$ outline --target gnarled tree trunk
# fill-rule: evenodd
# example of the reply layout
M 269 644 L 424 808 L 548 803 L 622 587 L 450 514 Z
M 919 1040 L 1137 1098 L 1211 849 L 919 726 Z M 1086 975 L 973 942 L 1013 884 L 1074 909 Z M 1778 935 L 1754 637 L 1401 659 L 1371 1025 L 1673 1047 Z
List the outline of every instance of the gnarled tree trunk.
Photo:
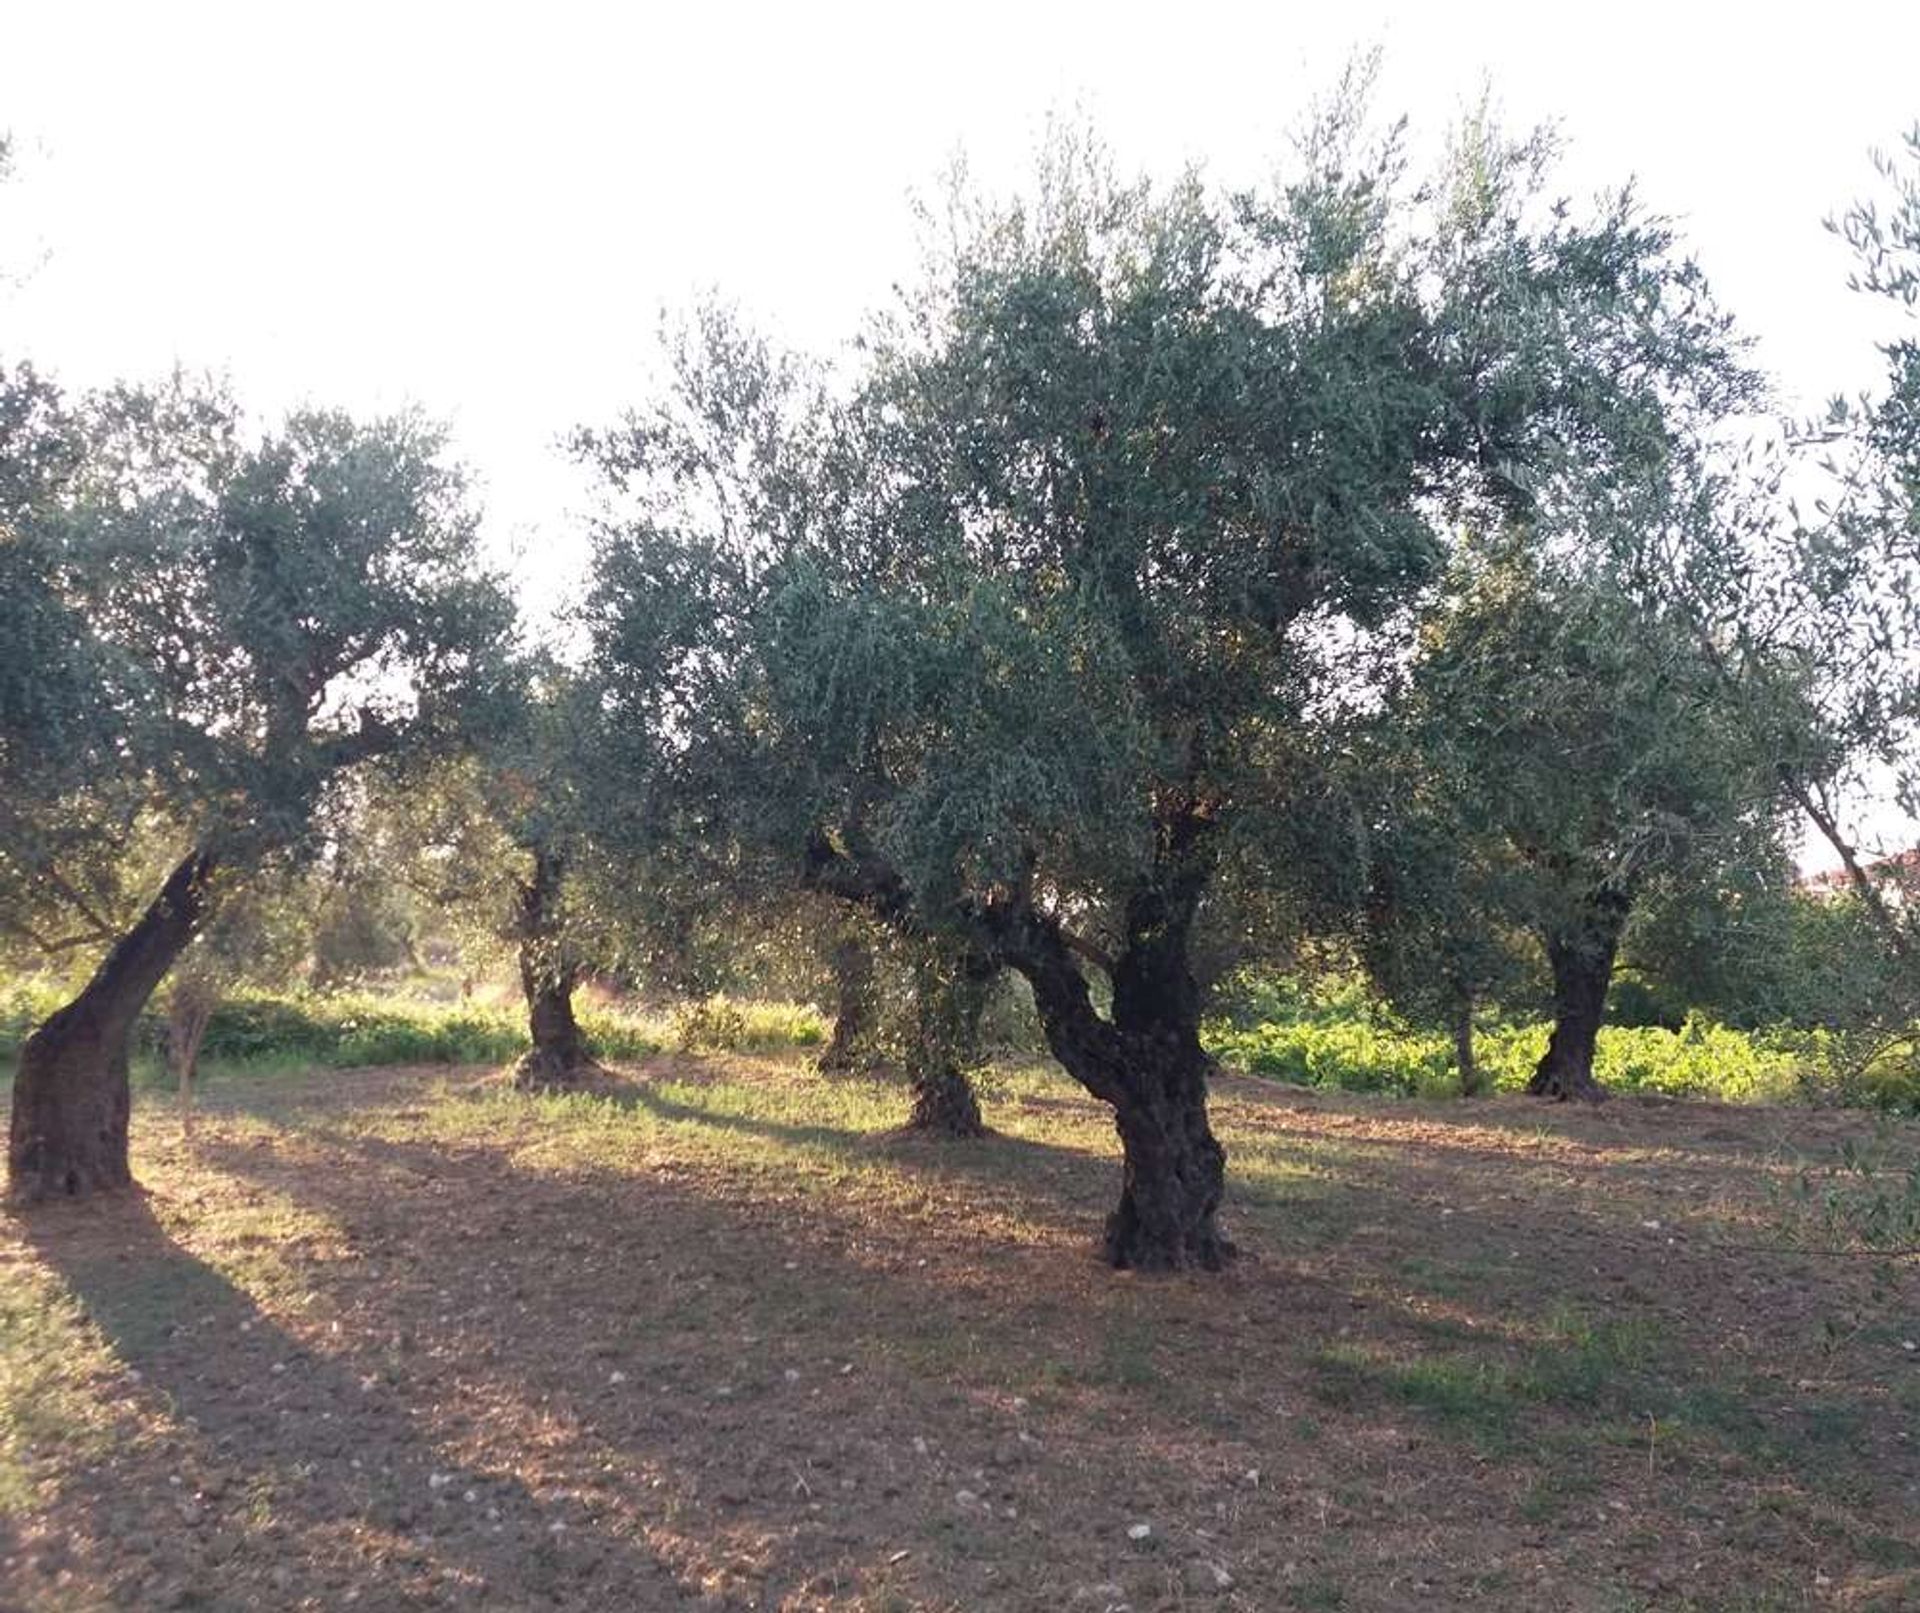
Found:
M 514 1068 L 514 1085 L 526 1090 L 552 1090 L 579 1086 L 604 1073 L 577 1022 L 572 1001 L 578 972 L 567 965 L 557 967 L 529 958 L 523 946 L 521 961 L 522 986 L 528 1012 L 531 1047 Z
M 1123 1152 L 1121 1201 L 1106 1223 L 1105 1256 L 1116 1267 L 1141 1270 L 1220 1269 L 1232 1259 L 1235 1249 L 1217 1223 L 1224 1192 L 1225 1151 L 1210 1129 L 1206 1088 L 1213 1066 L 1199 1041 L 1200 993 L 1189 958 L 1190 935 L 1208 871 L 1201 847 L 1206 822 L 1189 810 L 1163 825 L 1155 875 L 1126 905 L 1124 946 L 1112 965 L 1113 1009 L 1110 1021 L 1094 1011 L 1086 982 L 1058 925 L 1029 917 L 1023 941 L 1007 955 L 1028 979 L 1051 1051 L 1076 1080 L 1113 1106 Z
M 847 1073 L 872 1063 L 874 1020 L 874 959 L 868 942 L 856 935 L 846 935 L 836 942 L 830 956 L 836 991 L 835 1017 L 831 1037 L 816 1062 L 822 1072 Z
M 978 1100 L 965 1069 L 950 1058 L 915 1066 L 911 1080 L 913 1101 L 906 1129 L 920 1133 L 955 1139 L 972 1139 L 986 1135 L 986 1128 Z
M 578 1024 L 572 1002 L 581 967 L 563 940 L 559 907 L 565 860 L 557 853 L 541 849 L 534 854 L 532 875 L 521 887 L 517 923 L 520 977 L 528 1012 L 531 1047 L 514 1068 L 513 1085 L 527 1091 L 560 1090 L 581 1086 L 604 1074 Z
M 1561 1101 L 1576 1099 L 1595 1103 L 1604 1100 L 1606 1092 L 1593 1075 L 1593 1062 L 1618 948 L 1630 905 L 1628 896 L 1611 890 L 1596 893 L 1586 901 L 1580 920 L 1547 934 L 1546 948 L 1554 982 L 1554 1023 L 1548 1046 L 1529 1083 L 1528 1093 Z
M 1207 845 L 1212 820 L 1198 804 L 1169 804 L 1160 827 L 1154 866 L 1126 906 L 1124 945 L 1112 961 L 1021 892 L 969 911 L 984 954 L 1028 979 L 1050 1051 L 1072 1077 L 1114 1109 L 1123 1151 L 1121 1198 L 1106 1227 L 1105 1255 L 1114 1266 L 1141 1270 L 1220 1269 L 1235 1253 L 1217 1221 L 1224 1190 L 1225 1152 L 1209 1128 L 1206 1085 L 1213 1066 L 1199 1042 L 1199 993 L 1190 958 L 1193 923 L 1212 867 Z M 855 828 L 843 831 L 844 847 L 817 833 L 808 843 L 806 873 L 816 887 L 861 904 L 870 914 L 912 936 L 917 930 L 906 884 Z M 1112 1018 L 1097 1013 L 1076 955 L 1100 956 L 1113 981 Z
M 1118 1268 L 1143 1270 L 1220 1269 L 1233 1257 L 1234 1249 L 1218 1226 L 1217 1215 L 1224 1196 L 1225 1151 L 1211 1132 L 1207 1109 L 1206 1078 L 1211 1064 L 1194 1049 L 1135 1049 L 1130 1059 L 1140 1091 L 1133 1099 L 1116 1105 L 1116 1125 L 1124 1147 L 1121 1203 L 1106 1222 L 1105 1257 Z
M 907 1129 L 945 1137 L 965 1139 L 985 1136 L 986 1128 L 968 1071 L 977 1061 L 980 1022 L 997 968 L 978 952 L 955 958 L 949 949 L 930 947 L 915 971 L 915 1022 L 909 1045 L 908 1062 L 913 1102 Z
M 9 1196 L 16 1204 L 75 1197 L 133 1185 L 128 1155 L 130 1037 L 154 990 L 203 924 L 210 909 L 215 857 L 198 848 L 177 865 L 136 925 L 116 943 L 77 998 L 48 1018 L 23 1044 L 13 1092 L 9 1154 Z

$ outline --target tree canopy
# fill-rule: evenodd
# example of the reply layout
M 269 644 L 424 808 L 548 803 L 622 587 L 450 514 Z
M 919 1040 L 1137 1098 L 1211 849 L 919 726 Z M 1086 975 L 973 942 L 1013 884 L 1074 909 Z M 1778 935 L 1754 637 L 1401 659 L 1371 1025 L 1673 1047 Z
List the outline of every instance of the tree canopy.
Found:
M 689 335 L 669 397 L 588 443 L 627 517 L 601 532 L 594 627 L 609 686 L 671 711 L 676 767 L 712 802 L 746 799 L 728 831 L 798 858 L 813 881 L 892 920 L 955 933 L 1028 978 L 1053 1052 L 1074 1077 L 1115 1108 L 1128 1166 L 1108 1252 L 1121 1265 L 1218 1264 L 1220 1156 L 1206 1125 L 1193 938 L 1222 866 L 1282 844 L 1290 794 L 1362 663 L 1344 650 L 1419 606 L 1461 531 L 1524 529 L 1541 549 L 1580 542 L 1750 382 L 1695 271 L 1625 195 L 1583 216 L 1541 202 L 1544 144 L 1506 142 L 1485 119 L 1462 134 L 1436 187 L 1410 185 L 1395 133 L 1371 139 L 1356 95 L 1327 108 L 1287 178 L 1264 192 L 1216 195 L 1195 175 L 1166 186 L 1119 179 L 1096 146 L 1068 132 L 1048 147 L 1031 195 L 998 203 L 958 194 L 922 278 L 834 374 L 777 355 L 716 313 Z M 1111 1011 L 1097 1009 L 1088 968 L 1101 970 Z
M 125 1178 L 126 1038 L 143 1003 L 210 914 L 221 884 L 302 841 L 326 790 L 349 768 L 401 749 L 458 741 L 472 703 L 487 691 L 514 631 L 511 603 L 477 562 L 475 514 L 434 430 L 407 416 L 361 425 L 338 413 L 300 412 L 273 430 L 254 433 L 225 394 L 179 380 L 155 390 L 115 389 L 64 408 L 49 396 L 20 418 L 51 471 L 15 500 L 6 545 L 9 593 L 67 673 L 36 685 L 33 709 L 8 710 L 7 770 L 36 750 L 54 756 L 9 803 L 0 854 L 10 926 L 54 947 L 98 946 L 105 954 L 86 990 L 29 1041 L 16 1085 L 11 1160 L 15 1192 L 34 1198 Z M 162 880 L 151 872 L 155 852 L 173 869 Z

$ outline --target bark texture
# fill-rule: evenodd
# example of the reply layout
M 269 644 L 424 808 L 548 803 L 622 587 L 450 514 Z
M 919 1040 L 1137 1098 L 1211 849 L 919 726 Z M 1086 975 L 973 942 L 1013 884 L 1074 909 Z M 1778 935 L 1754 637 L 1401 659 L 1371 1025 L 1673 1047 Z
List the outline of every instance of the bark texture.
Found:
M 875 971 L 872 950 L 865 940 L 851 934 L 836 942 L 830 957 L 836 987 L 836 1012 L 830 1040 L 818 1058 L 818 1067 L 827 1073 L 848 1073 L 871 1065 L 875 1022 L 874 985 Z
M 564 941 L 560 908 L 565 863 L 558 853 L 542 850 L 535 853 L 530 877 L 521 884 L 517 921 L 520 977 L 528 1013 L 531 1047 L 514 1068 L 513 1085 L 527 1091 L 563 1090 L 587 1084 L 605 1073 L 594 1056 L 574 1014 L 573 997 L 582 968 Z
M 913 1103 L 907 1129 L 949 1138 L 966 1139 L 984 1136 L 987 1130 L 968 1071 L 978 1064 L 980 1023 L 997 968 L 981 954 L 970 954 L 956 959 L 948 949 L 929 948 L 930 955 L 915 970 L 915 1021 L 907 1054 Z
M 1224 1191 L 1225 1152 L 1211 1131 L 1206 1101 L 1212 1062 L 1199 1044 L 1200 992 L 1189 958 L 1192 929 L 1208 871 L 1204 851 L 1205 819 L 1186 809 L 1163 824 L 1153 874 L 1126 903 L 1123 945 L 1111 963 L 1112 1015 L 1103 1019 L 1092 1006 L 1087 982 L 1058 923 L 1029 912 L 1007 957 L 1029 980 L 1051 1052 L 1078 1082 L 1113 1106 L 1124 1157 L 1120 1201 L 1105 1226 L 1104 1255 L 1114 1267 L 1151 1271 L 1223 1268 L 1235 1252 L 1217 1220 Z
M 215 857 L 198 848 L 176 866 L 137 923 L 115 945 L 76 998 L 48 1018 L 24 1043 L 14 1084 L 9 1141 L 9 1199 L 23 1205 L 133 1186 L 128 1154 L 130 1040 L 141 1013 L 170 968 L 201 928 L 210 910 Z
M 1452 1031 L 1461 1095 L 1468 1097 L 1481 1096 L 1486 1089 L 1484 1078 L 1476 1060 L 1473 1027 L 1473 1000 L 1470 994 L 1462 993 L 1456 997 L 1452 1022 Z
M 983 1137 L 987 1129 L 969 1076 L 957 1063 L 948 1060 L 916 1068 L 912 1077 L 912 1106 L 907 1124 L 909 1130 L 935 1136 L 962 1140 Z
M 1529 1083 L 1528 1093 L 1561 1101 L 1573 1099 L 1598 1103 L 1607 1095 L 1593 1074 L 1593 1061 L 1619 945 L 1629 909 L 1628 899 L 1618 892 L 1602 891 L 1589 898 L 1577 922 L 1547 934 L 1546 948 L 1554 983 L 1554 1023 L 1548 1046 Z
M 982 953 L 1027 978 L 1051 1053 L 1077 1082 L 1113 1107 L 1123 1151 L 1121 1196 L 1105 1230 L 1104 1255 L 1116 1267 L 1152 1271 L 1222 1268 L 1235 1254 L 1217 1219 L 1224 1192 L 1225 1153 L 1209 1127 L 1206 1086 L 1213 1066 L 1199 1042 L 1200 993 L 1191 962 L 1192 929 L 1211 869 L 1211 817 L 1199 802 L 1170 800 L 1163 804 L 1152 866 L 1125 905 L 1123 942 L 1112 955 L 1075 934 L 1059 915 L 1040 909 L 1025 881 L 960 912 L 978 936 Z M 820 834 L 809 843 L 805 872 L 816 888 L 862 905 L 871 915 L 912 935 L 916 929 L 906 882 L 856 829 L 842 829 L 839 846 Z M 1111 1017 L 1096 1011 L 1080 960 L 1099 958 L 1113 984 Z

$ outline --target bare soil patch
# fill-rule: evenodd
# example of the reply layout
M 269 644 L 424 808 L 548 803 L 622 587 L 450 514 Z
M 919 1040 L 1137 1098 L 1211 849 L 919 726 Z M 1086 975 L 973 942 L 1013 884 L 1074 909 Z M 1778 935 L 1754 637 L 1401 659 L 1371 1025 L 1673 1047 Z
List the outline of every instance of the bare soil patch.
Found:
M 545 1100 L 509 1094 L 489 1072 L 337 1071 L 217 1089 L 190 1145 L 160 1106 L 135 1116 L 141 1197 L 0 1221 L 0 1401 L 10 1420 L 0 1481 L 0 1607 L 953 1610 L 1920 1607 L 1920 1310 L 1914 1262 L 1821 1252 L 1783 1193 L 1795 1155 L 1819 1159 L 1872 1126 L 1857 1116 L 1618 1101 L 1589 1113 L 1505 1098 L 1436 1105 L 1325 1097 L 1229 1078 L 1216 1095 L 1241 1262 L 1224 1276 L 1147 1280 L 1106 1272 L 1091 1256 L 1118 1170 L 1106 1113 L 1041 1070 L 1007 1070 L 988 1084 L 989 1139 L 957 1145 L 884 1134 L 905 1112 L 904 1090 L 760 1059 L 671 1057 L 630 1069 L 617 1091 Z M 1912 1127 L 1877 1145 L 1910 1159 Z

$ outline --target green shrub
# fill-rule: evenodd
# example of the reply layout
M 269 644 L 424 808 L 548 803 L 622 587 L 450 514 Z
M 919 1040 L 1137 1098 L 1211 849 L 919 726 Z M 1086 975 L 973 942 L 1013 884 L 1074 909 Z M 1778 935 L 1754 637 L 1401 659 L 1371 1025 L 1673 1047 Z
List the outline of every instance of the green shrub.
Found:
M 828 1035 L 826 1023 L 810 1005 L 781 1002 L 752 1002 L 716 995 L 685 1004 L 672 1016 L 672 1031 L 675 1044 L 688 1051 L 715 1050 L 762 1052 L 783 1048 L 819 1045 Z
M 580 1025 L 591 1046 L 600 1057 L 616 1060 L 636 1060 L 661 1052 L 670 1044 L 664 1027 L 657 1018 L 647 1015 L 634 1015 L 605 1009 L 584 1012 L 579 1015 Z
M 1694 1014 L 1676 1031 L 1654 1026 L 1609 1026 L 1600 1032 L 1595 1075 L 1609 1090 L 1731 1102 L 1786 1102 L 1811 1098 L 1920 1110 L 1920 1076 L 1907 1049 L 1864 1062 L 1823 1031 L 1739 1031 Z M 1207 1049 L 1229 1069 L 1292 1083 L 1347 1091 L 1433 1097 L 1458 1091 L 1449 1038 L 1404 1024 L 1375 1006 L 1347 995 L 1318 999 L 1269 991 L 1261 1006 L 1296 1015 L 1249 1024 L 1212 1020 L 1202 1034 Z M 1476 1033 L 1476 1054 L 1493 1089 L 1523 1090 L 1547 1044 L 1547 1025 L 1484 1024 Z
M 201 1051 L 208 1065 L 303 1063 L 331 1067 L 434 1063 L 500 1063 L 518 1056 L 527 1046 L 525 1018 L 518 1004 L 438 1003 L 412 997 L 363 993 L 275 995 L 247 990 L 227 998 L 214 1010 Z M 642 1058 L 670 1046 L 761 1052 L 818 1045 L 828 1029 L 818 1012 L 804 1004 L 710 998 L 665 1016 L 601 1008 L 582 1011 L 581 1026 L 597 1051 L 613 1059 Z M 30 1030 L 68 998 L 65 987 L 35 978 L 0 981 L 0 1055 L 11 1057 Z M 164 1053 L 165 1021 L 157 998 L 137 1033 L 138 1050 L 151 1059 Z
M 1202 1037 L 1210 1052 L 1231 1068 L 1296 1084 L 1363 1092 L 1383 1092 L 1404 1095 L 1445 1088 L 1451 1077 L 1451 1051 L 1445 1040 L 1380 1025 L 1366 1018 L 1341 1023 L 1266 1023 L 1240 1030 L 1216 1022 Z
M 16 1057 L 19 1046 L 36 1026 L 68 1000 L 72 992 L 59 984 L 37 977 L 23 977 L 0 981 L 0 1055 L 10 1063 Z

